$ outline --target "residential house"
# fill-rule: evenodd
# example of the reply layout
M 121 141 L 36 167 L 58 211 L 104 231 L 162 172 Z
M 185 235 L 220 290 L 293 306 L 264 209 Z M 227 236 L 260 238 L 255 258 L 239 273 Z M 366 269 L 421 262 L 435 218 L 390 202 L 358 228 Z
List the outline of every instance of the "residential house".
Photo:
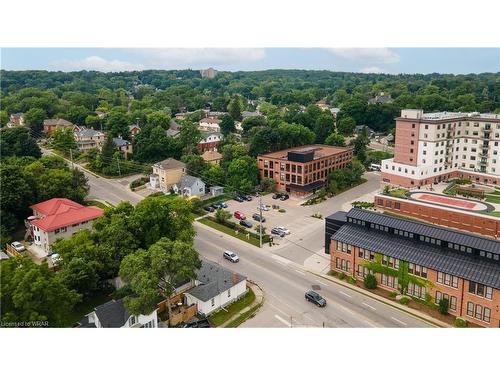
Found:
M 24 126 L 25 120 L 24 113 L 13 113 L 15 114 L 11 114 L 10 117 L 9 121 L 7 124 L 8 127 L 23 126 Z
M 105 139 L 105 133 L 91 129 L 84 128 L 80 130 L 75 132 L 74 131 L 74 136 L 80 151 L 84 151 L 96 148 L 100 149 Z
M 210 195 L 214 196 L 212 197 L 218 196 L 224 194 L 224 187 L 218 186 L 212 186 L 208 189 L 210 190 Z
M 186 174 L 186 165 L 178 160 L 171 158 L 162 161 L 154 164 L 152 167 L 153 173 L 150 177 L 150 183 L 152 187 L 161 189 L 162 191 L 167 192 L 176 184 L 180 181 L 181 177 Z
M 228 305 L 244 296 L 247 292 L 246 277 L 232 271 L 221 266 L 216 263 L 202 259 L 202 264 L 196 275 L 195 287 L 185 293 L 186 299 L 188 305 L 192 303 L 197 304 L 199 315 L 207 316 L 224 306 Z
M 330 108 L 330 112 L 335 116 L 333 117 L 337 117 L 337 115 L 340 111 L 340 108 Z
M 380 94 L 368 100 L 368 104 L 389 104 L 393 102 L 393 100 L 391 97 L 391 95 L 385 95 L 385 93 L 384 92 L 380 92 Z
M 250 112 L 252 111 L 243 111 L 242 110 L 241 115 L 243 119 L 251 117 L 256 117 L 261 116 L 260 112 L 258 111 Z
M 205 194 L 205 184 L 200 178 L 187 175 L 183 175 L 179 181 L 173 186 L 173 190 L 178 194 L 186 197 L 197 196 L 201 196 Z
M 103 215 L 103 209 L 92 206 L 85 206 L 65 198 L 54 198 L 31 206 L 34 218 L 30 218 L 29 222 L 34 245 L 40 248 L 47 253 L 49 253 L 52 245 L 58 238 L 69 238 L 78 231 L 92 228 L 92 221 Z
M 66 127 L 70 128 L 75 131 L 79 131 L 80 127 L 64 119 L 59 118 L 57 119 L 47 119 L 43 121 L 43 130 L 48 136 L 52 135 L 56 128 L 61 127 Z
M 219 132 L 208 132 L 203 134 L 203 139 L 198 143 L 197 147 L 200 152 L 210 151 L 214 151 L 217 150 L 217 147 L 223 137 L 221 133 Z
M 93 112 L 96 114 L 99 119 L 104 119 L 107 115 L 107 113 L 106 112 L 98 111 Z
M 214 164 L 220 164 L 220 162 L 222 159 L 222 154 L 214 150 L 206 150 L 202 155 L 203 160 L 204 160 L 209 163 Z
M 166 133 L 168 137 L 176 138 L 176 137 L 180 135 L 181 125 L 180 125 L 176 122 L 173 120 L 171 120 L 169 125 L 169 129 L 166 130 Z
M 158 323 L 157 310 L 155 309 L 151 314 L 145 315 L 132 315 L 125 306 L 123 298 L 117 301 L 113 300 L 109 301 L 95 308 L 92 312 L 88 314 L 80 321 L 79 326 L 81 328 L 158 328 Z
M 220 132 L 220 122 L 222 121 L 216 118 L 211 118 L 207 117 L 199 121 L 199 128 L 201 131 L 208 132 Z
M 320 109 L 324 111 L 328 111 L 330 108 L 330 107 L 327 103 L 327 101 L 323 99 L 323 100 L 318 101 L 316 104 Z
M 356 125 L 354 129 L 354 134 L 361 134 L 364 130 L 366 127 L 366 130 L 368 138 L 373 138 L 375 134 L 375 131 L 367 126 L 365 125 Z
M 206 117 L 209 118 L 214 119 L 218 119 L 224 115 L 228 113 L 227 112 L 215 111 L 210 111 L 206 112 Z
M 133 138 L 141 131 L 141 130 L 139 126 L 134 124 L 129 126 L 129 133 L 132 139 Z
M 128 159 L 128 155 L 132 153 L 133 152 L 133 148 L 132 143 L 128 141 L 121 138 L 113 138 L 113 141 L 116 147 L 123 155 L 125 159 Z

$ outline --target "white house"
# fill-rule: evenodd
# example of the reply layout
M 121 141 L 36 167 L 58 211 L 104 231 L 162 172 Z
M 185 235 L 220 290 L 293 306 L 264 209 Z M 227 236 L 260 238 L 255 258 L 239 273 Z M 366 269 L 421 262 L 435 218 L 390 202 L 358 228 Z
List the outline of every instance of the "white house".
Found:
M 117 300 L 119 301 L 112 300 L 96 307 L 93 311 L 85 316 L 79 323 L 79 327 L 84 328 L 158 328 L 158 320 L 156 308 L 150 315 L 131 315 L 124 304 L 123 299 Z
M 220 132 L 220 122 L 222 121 L 216 118 L 211 118 L 207 117 L 199 121 L 199 128 L 201 131 L 210 132 Z
M 188 175 L 185 175 L 181 177 L 180 181 L 173 186 L 174 193 L 187 197 L 196 196 L 201 196 L 205 194 L 205 183 L 199 178 Z
M 187 305 L 196 304 L 200 315 L 207 316 L 220 308 L 230 304 L 244 296 L 247 292 L 246 277 L 231 271 L 213 262 L 206 260 L 202 260 L 202 266 L 197 272 L 195 287 L 185 293 Z

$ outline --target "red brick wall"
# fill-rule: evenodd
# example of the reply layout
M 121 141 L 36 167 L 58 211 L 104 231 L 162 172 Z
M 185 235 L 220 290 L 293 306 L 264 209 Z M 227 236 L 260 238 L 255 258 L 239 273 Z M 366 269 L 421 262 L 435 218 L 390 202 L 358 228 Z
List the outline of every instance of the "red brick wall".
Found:
M 414 123 L 405 121 L 397 120 L 396 125 L 395 147 L 394 154 L 394 161 L 400 163 L 416 166 L 417 164 L 418 147 L 419 129 L 420 125 L 416 120 Z M 411 144 L 412 140 L 414 144 Z M 413 148 L 413 152 L 409 152 L 412 150 Z
M 383 196 L 375 196 L 374 203 L 376 208 L 402 215 L 411 217 L 431 223 L 479 234 L 499 238 L 500 236 L 500 218 L 483 216 L 472 215 L 466 212 L 461 212 L 451 211 L 444 207 L 431 207 L 422 205 L 417 202 L 409 200 L 398 200 L 391 197 Z M 400 203 L 400 209 L 395 209 L 395 202 Z M 386 206 L 390 202 L 391 207 Z

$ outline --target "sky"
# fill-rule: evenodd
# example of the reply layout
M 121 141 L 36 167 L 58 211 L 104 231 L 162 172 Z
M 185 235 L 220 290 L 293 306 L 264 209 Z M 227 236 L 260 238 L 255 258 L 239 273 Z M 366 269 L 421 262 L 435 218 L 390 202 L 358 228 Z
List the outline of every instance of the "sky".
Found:
M 298 69 L 391 74 L 408 73 L 440 73 L 461 74 L 491 72 L 500 72 L 500 48 L 197 48 L 158 48 L 146 49 L 142 48 L 130 49 L 106 48 L 1 48 L 0 68 L 7 70 L 38 70 L 63 71 L 96 70 L 106 72 L 153 69 L 201 69 L 210 67 L 225 71 L 250 71 L 272 69 Z

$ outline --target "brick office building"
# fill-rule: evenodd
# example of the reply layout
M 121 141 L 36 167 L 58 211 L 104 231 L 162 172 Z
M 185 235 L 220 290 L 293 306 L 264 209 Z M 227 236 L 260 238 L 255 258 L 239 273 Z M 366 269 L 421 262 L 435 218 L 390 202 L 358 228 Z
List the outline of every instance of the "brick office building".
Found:
M 473 212 L 450 208 L 445 206 L 404 199 L 382 195 L 376 195 L 374 199 L 374 204 L 375 208 L 385 211 L 392 212 L 396 214 L 411 217 L 434 224 L 445 226 L 477 234 L 500 238 L 500 217 L 496 217 Z
M 362 209 L 354 208 L 347 213 L 336 213 L 326 219 L 326 239 L 331 241 L 325 245 L 329 250 L 331 261 L 331 269 L 361 280 L 370 272 L 365 262 L 380 262 L 382 266 L 399 271 L 401 262 L 407 263 L 408 273 L 426 282 L 425 286 L 409 283 L 407 294 L 415 298 L 424 300 L 430 298 L 436 305 L 443 297 L 449 300 L 449 313 L 484 327 L 500 327 L 500 241 L 436 226 L 409 221 Z M 399 290 L 398 278 L 387 274 L 376 273 L 377 287 L 391 291 Z
M 456 178 L 463 178 L 486 184 L 498 185 L 500 181 L 500 114 L 460 113 L 441 112 L 435 113 L 425 113 L 421 110 L 413 109 L 404 109 L 396 120 L 396 130 L 394 158 L 382 160 L 382 182 L 387 184 L 414 187 L 426 185 L 441 181 Z
M 329 173 L 334 170 L 344 168 L 352 161 L 352 149 L 345 147 L 337 147 L 322 145 L 307 145 L 260 155 L 257 157 L 259 172 L 261 178 L 273 178 L 276 182 L 276 186 L 279 191 L 286 191 L 299 196 L 303 196 L 314 193 L 323 186 Z

